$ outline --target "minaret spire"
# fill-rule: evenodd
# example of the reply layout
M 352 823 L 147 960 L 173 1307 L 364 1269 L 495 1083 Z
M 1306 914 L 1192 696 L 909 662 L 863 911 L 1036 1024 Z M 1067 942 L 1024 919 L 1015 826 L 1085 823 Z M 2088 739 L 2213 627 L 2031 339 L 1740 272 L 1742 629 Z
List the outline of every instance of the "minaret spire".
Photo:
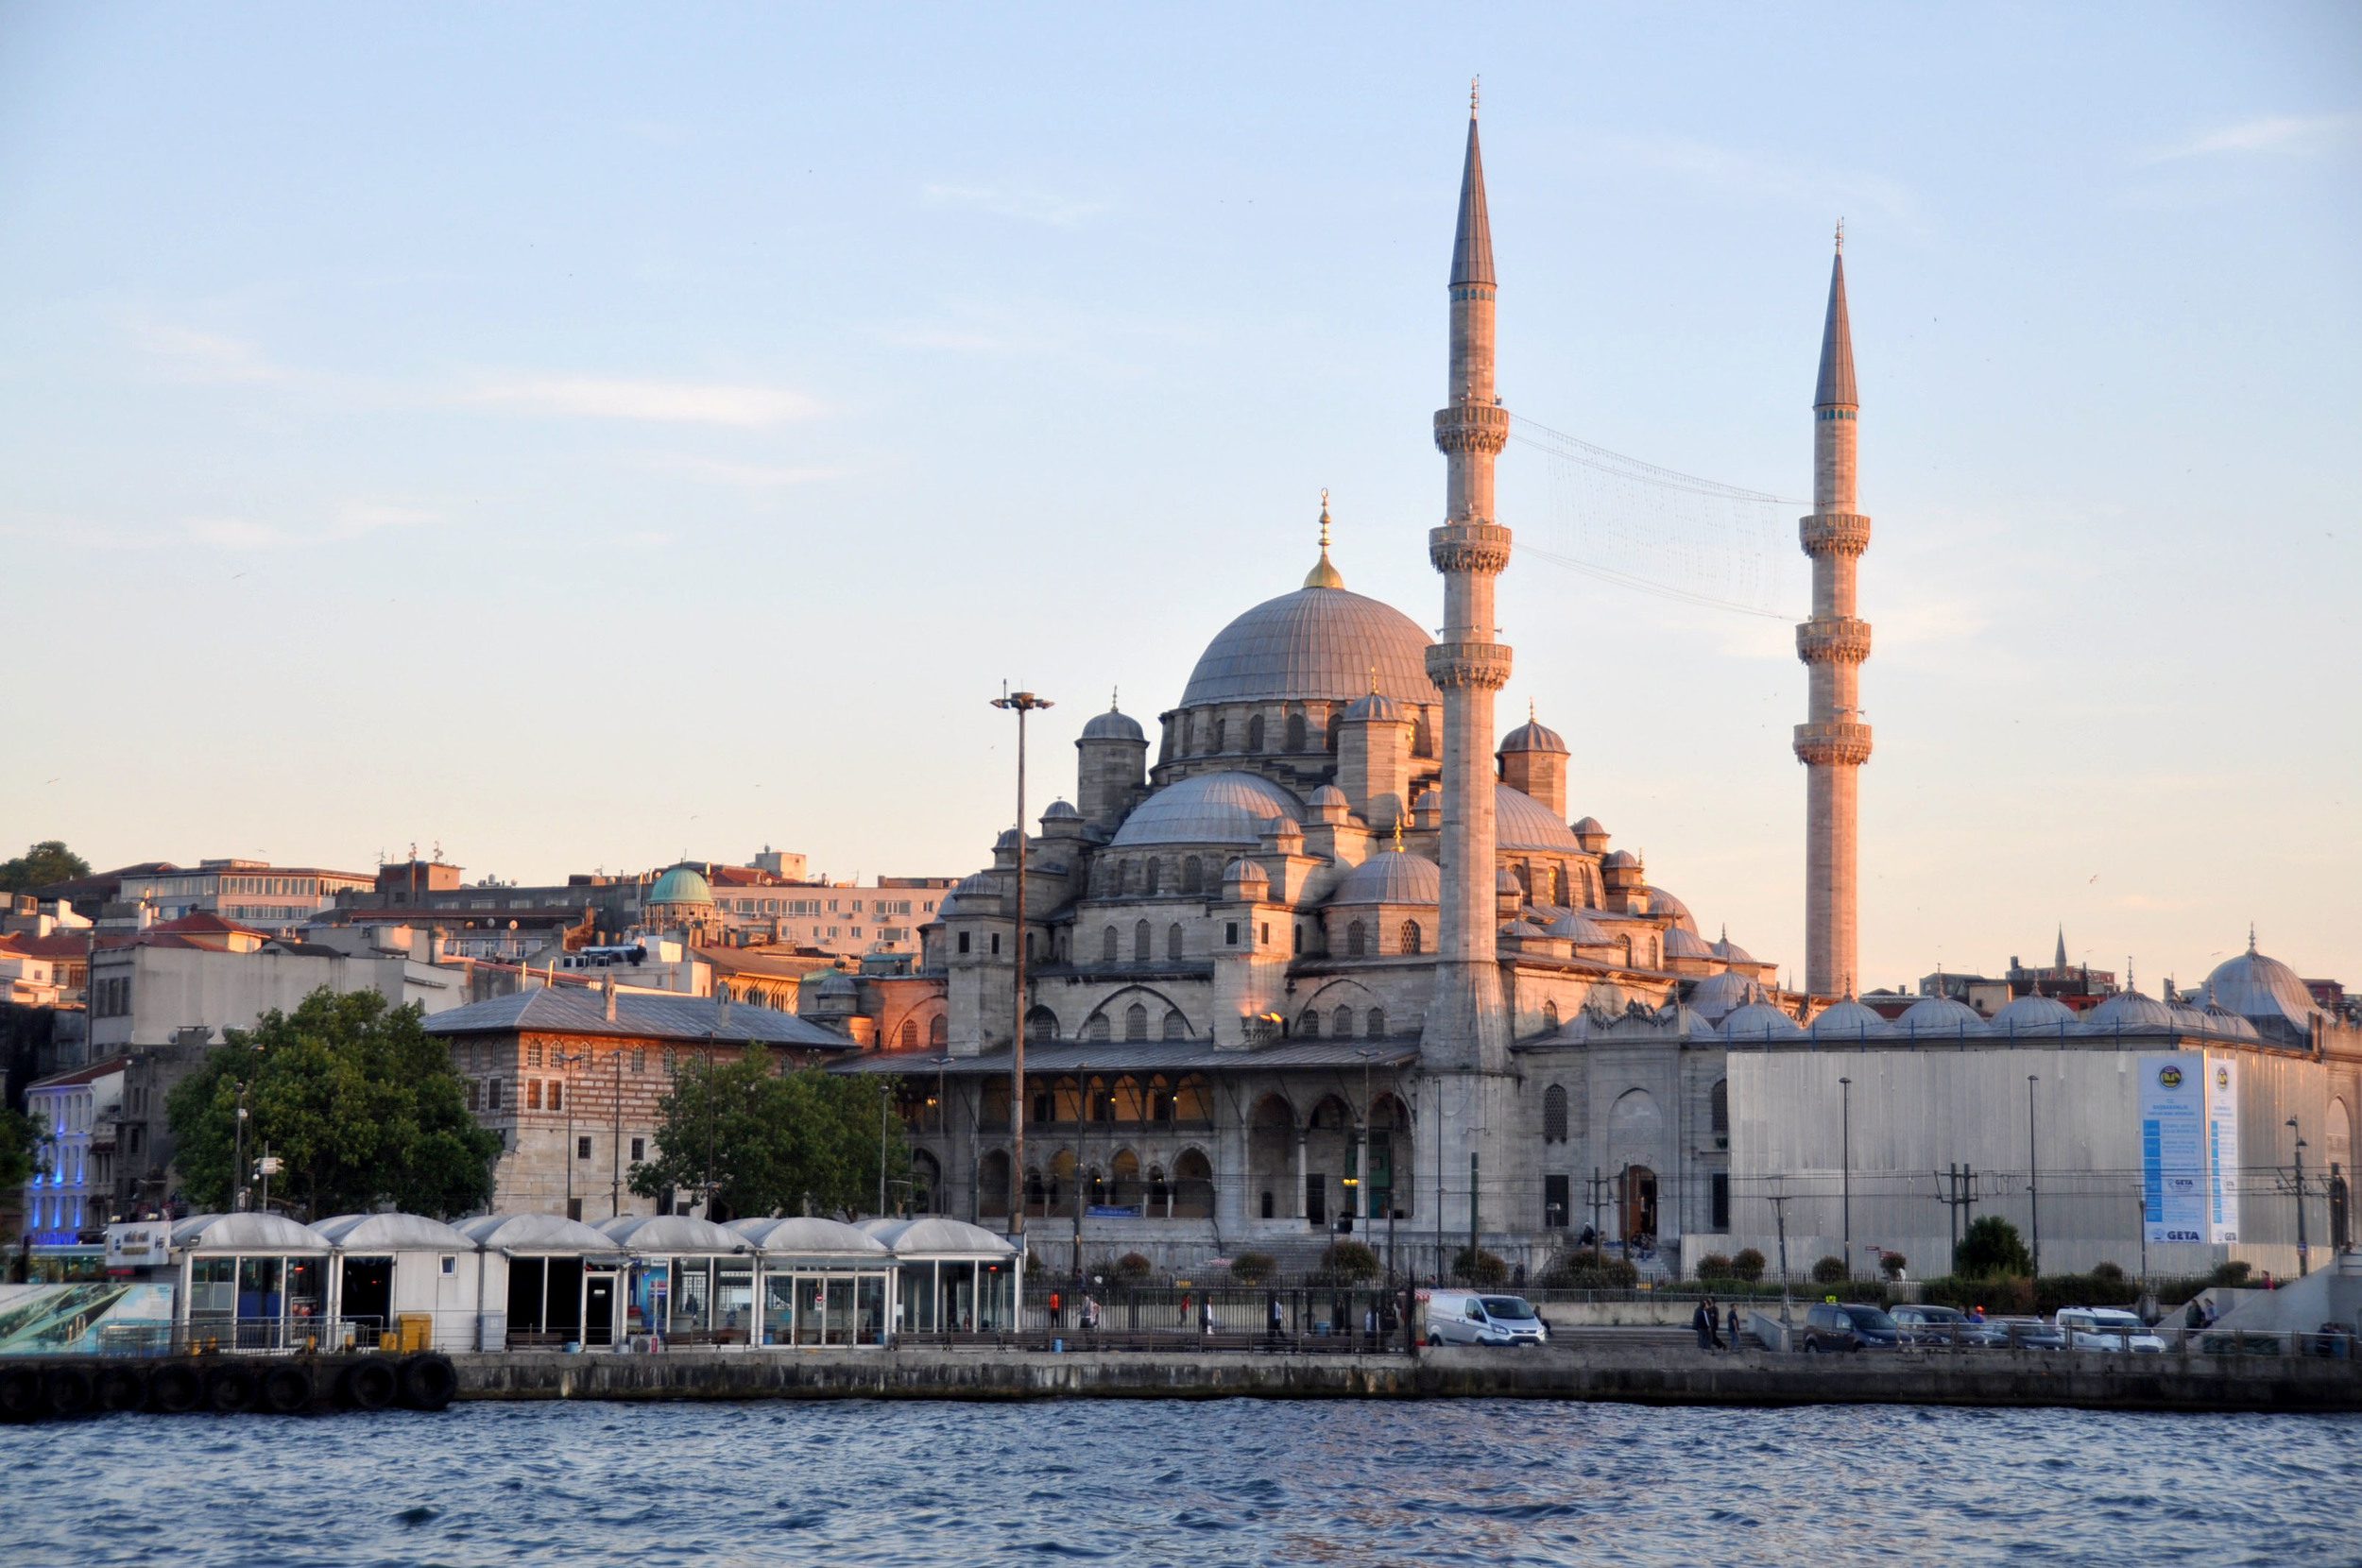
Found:
M 2066 950 L 2063 936 L 2063 927 L 2062 922 L 2059 929 L 2054 963 L 2055 969 L 2063 970 L 2067 967 Z
M 1872 754 L 1872 731 L 1860 719 L 1859 669 L 1871 652 L 1871 625 L 1857 617 L 1857 566 L 1870 540 L 1870 520 L 1857 511 L 1857 404 L 1840 220 L 1815 392 L 1815 512 L 1801 520 L 1801 544 L 1812 562 L 1813 617 L 1797 627 L 1797 651 L 1809 674 L 1808 722 L 1794 730 L 1794 754 L 1807 766 L 1806 988 L 1816 995 L 1831 995 L 1857 967 L 1858 866 L 1858 771 Z
M 1449 280 L 1448 404 L 1434 416 L 1434 438 L 1447 464 L 1446 519 L 1429 533 L 1430 560 L 1445 580 L 1444 623 L 1439 640 L 1426 652 L 1427 672 L 1444 695 L 1443 824 L 1438 849 L 1442 877 L 1436 983 L 1423 1025 L 1422 1056 L 1443 1071 L 1506 1072 L 1509 1031 L 1497 957 L 1495 901 L 1497 825 L 1492 760 L 1496 696 L 1511 674 L 1511 651 L 1496 640 L 1495 583 L 1511 559 L 1511 533 L 1496 521 L 1494 468 L 1507 438 L 1509 419 L 1495 392 L 1495 269 L 1473 89 Z M 1471 1110 L 1466 1136 L 1483 1115 Z

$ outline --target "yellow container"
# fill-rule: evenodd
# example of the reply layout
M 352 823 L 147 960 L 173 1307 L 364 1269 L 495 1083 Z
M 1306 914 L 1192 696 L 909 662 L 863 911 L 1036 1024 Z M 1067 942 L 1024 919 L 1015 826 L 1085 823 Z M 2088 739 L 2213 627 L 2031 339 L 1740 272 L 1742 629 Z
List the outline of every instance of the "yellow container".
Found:
M 426 1351 L 431 1348 L 433 1321 L 432 1314 L 397 1314 L 396 1321 L 400 1351 L 404 1354 Z

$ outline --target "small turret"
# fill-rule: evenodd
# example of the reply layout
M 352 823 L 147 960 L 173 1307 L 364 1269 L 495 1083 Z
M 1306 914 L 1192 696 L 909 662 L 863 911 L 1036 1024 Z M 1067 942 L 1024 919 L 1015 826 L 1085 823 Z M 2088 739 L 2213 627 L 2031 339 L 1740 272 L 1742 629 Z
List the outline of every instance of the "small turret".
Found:
M 1076 807 L 1086 823 L 1110 835 L 1146 787 L 1148 743 L 1141 724 L 1121 711 L 1112 694 L 1110 708 L 1087 721 L 1076 744 L 1078 755 Z

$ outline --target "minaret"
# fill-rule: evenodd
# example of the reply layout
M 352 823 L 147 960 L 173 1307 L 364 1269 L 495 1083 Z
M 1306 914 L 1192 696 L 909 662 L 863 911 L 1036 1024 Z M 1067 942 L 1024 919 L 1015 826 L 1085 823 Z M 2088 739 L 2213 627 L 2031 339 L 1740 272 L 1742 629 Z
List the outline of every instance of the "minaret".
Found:
M 1495 274 L 1473 93 L 1450 280 L 1449 405 L 1434 415 L 1434 440 L 1448 461 L 1446 520 L 1429 534 L 1430 558 L 1446 584 L 1443 637 L 1426 652 L 1427 671 L 1444 697 L 1441 860 L 1442 880 L 1436 982 L 1423 1028 L 1422 1055 L 1435 1066 L 1505 1070 L 1509 1034 L 1498 966 L 1495 920 L 1496 829 L 1492 761 L 1495 696 L 1510 676 L 1512 651 L 1495 640 L 1495 579 L 1509 562 L 1512 536 L 1495 520 L 1494 464 L 1508 435 L 1509 416 L 1495 395 Z
M 1802 547 L 1812 562 L 1812 618 L 1797 627 L 1797 649 L 1809 673 L 1809 722 L 1794 729 L 1794 752 L 1807 769 L 1806 988 L 1814 995 L 1834 996 L 1851 980 L 1857 970 L 1858 867 L 1858 771 L 1872 754 L 1872 730 L 1859 717 L 1859 669 L 1871 652 L 1871 627 L 1857 617 L 1856 566 L 1870 541 L 1871 521 L 1857 510 L 1857 403 L 1843 272 L 1841 223 L 1838 231 L 1815 400 L 1815 511 L 1801 520 Z

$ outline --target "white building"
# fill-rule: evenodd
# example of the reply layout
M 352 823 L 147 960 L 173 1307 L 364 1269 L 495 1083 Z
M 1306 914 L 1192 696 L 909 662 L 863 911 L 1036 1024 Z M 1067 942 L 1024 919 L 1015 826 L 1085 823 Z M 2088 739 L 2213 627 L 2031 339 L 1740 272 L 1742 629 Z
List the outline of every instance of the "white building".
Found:
M 270 930 L 288 930 L 336 904 L 338 895 L 371 891 L 377 886 L 374 875 L 309 867 L 279 867 L 259 860 L 220 859 L 201 861 L 197 868 L 175 868 L 126 874 L 119 884 L 118 902 L 128 906 L 151 905 L 159 920 L 170 921 L 194 913 L 206 913 Z
M 26 1089 L 26 1109 L 44 1132 L 39 1167 L 25 1191 L 25 1232 L 36 1247 L 72 1248 L 83 1245 L 85 1233 L 101 1232 L 111 1218 L 115 1123 L 125 1082 L 125 1060 L 119 1056 L 36 1081 Z

